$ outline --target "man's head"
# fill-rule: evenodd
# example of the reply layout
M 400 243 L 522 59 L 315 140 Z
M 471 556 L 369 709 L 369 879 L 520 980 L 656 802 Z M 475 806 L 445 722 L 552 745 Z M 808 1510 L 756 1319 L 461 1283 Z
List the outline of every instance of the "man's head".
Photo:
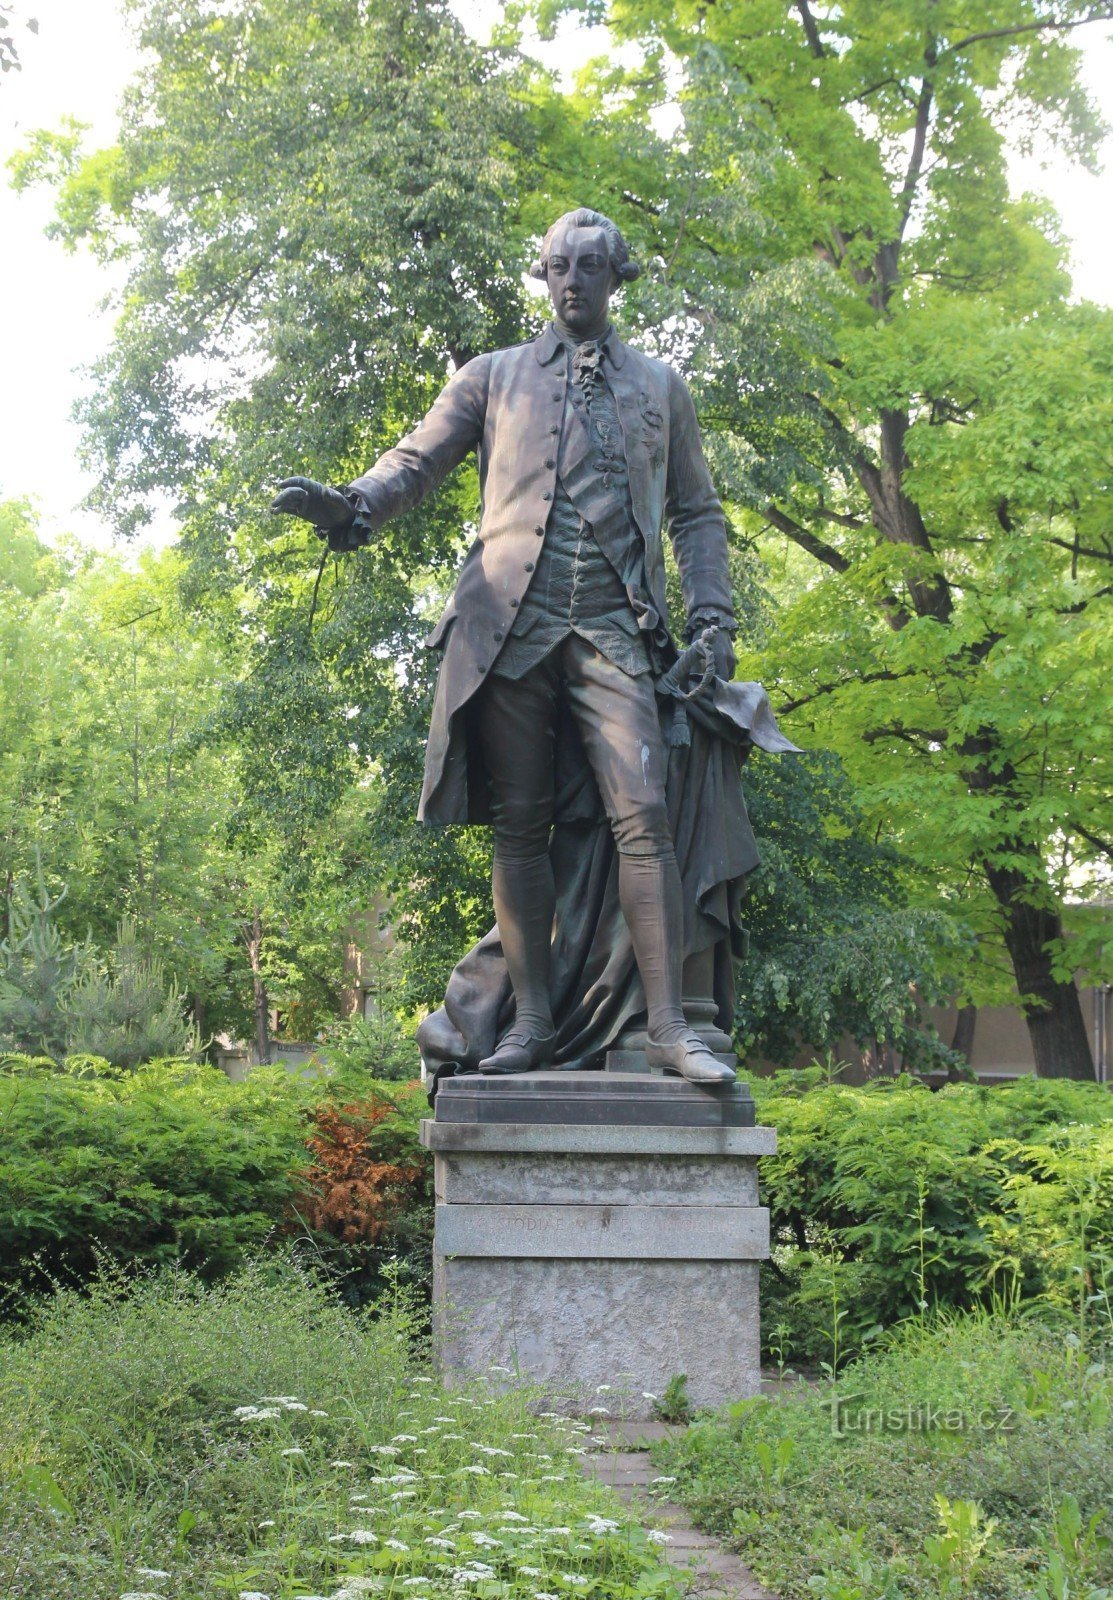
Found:
M 618 227 L 608 217 L 585 207 L 564 214 L 552 225 L 545 236 L 539 260 L 532 265 L 532 275 L 547 283 L 555 315 L 571 330 L 588 337 L 606 324 L 608 304 L 616 287 L 639 276 L 639 266 L 630 260 L 628 248 Z

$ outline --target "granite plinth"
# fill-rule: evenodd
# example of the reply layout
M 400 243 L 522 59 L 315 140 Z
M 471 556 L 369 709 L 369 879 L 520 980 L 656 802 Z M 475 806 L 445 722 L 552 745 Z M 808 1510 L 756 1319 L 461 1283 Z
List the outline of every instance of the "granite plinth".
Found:
M 542 1387 L 549 1403 L 574 1412 L 599 1404 L 598 1385 L 612 1386 L 605 1399 L 613 1413 L 646 1418 L 671 1377 L 683 1371 L 694 1404 L 713 1405 L 759 1392 L 758 1262 L 768 1254 L 768 1212 L 757 1204 L 757 1159 L 775 1150 L 775 1130 L 733 1120 L 753 1105 L 741 1084 L 707 1091 L 679 1080 L 598 1074 L 548 1073 L 509 1078 L 447 1080 L 437 1095 L 437 1117 L 422 1124 L 422 1139 L 435 1155 L 434 1307 L 439 1362 L 445 1381 L 464 1380 L 500 1367 Z M 615 1107 L 625 1120 L 601 1121 L 600 1113 Z M 528 1118 L 530 1108 L 543 1108 L 541 1120 Z
M 754 1126 L 754 1104 L 747 1086 L 737 1081 L 724 1084 L 696 1084 L 677 1077 L 661 1077 L 645 1073 L 571 1072 L 547 1071 L 499 1076 L 465 1075 L 446 1079 L 437 1090 L 435 1116 L 438 1122 L 509 1122 L 616 1125 L 672 1125 L 690 1127 Z

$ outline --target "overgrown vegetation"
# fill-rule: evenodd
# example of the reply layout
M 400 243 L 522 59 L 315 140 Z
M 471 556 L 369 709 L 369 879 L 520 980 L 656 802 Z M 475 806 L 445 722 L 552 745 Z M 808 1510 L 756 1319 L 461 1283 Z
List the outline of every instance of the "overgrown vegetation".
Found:
M 1073 1314 L 1089 1295 L 1113 1289 L 1113 1098 L 1104 1087 L 1029 1079 L 989 1089 L 961 1083 L 933 1092 L 911 1080 L 879 1081 L 860 1089 L 818 1082 L 822 1069 L 753 1081 L 760 1119 L 778 1128 L 778 1155 L 762 1160 L 762 1197 L 771 1210 L 773 1261 L 763 1269 L 763 1328 L 768 1351 L 781 1360 L 834 1370 L 895 1322 L 944 1308 L 956 1310 L 995 1304 L 1050 1307 Z
M 427 1104 L 419 1085 L 380 1087 L 365 1078 L 295 1078 L 280 1068 L 255 1070 L 243 1083 L 232 1083 L 217 1068 L 189 1063 L 154 1062 L 128 1075 L 115 1074 L 91 1057 L 73 1057 L 61 1073 L 53 1062 L 7 1057 L 0 1073 L 0 1286 L 7 1315 L 26 1315 L 38 1293 L 56 1283 L 88 1282 L 102 1261 L 129 1272 L 177 1263 L 211 1281 L 237 1269 L 266 1247 L 283 1248 L 294 1237 L 307 1257 L 323 1264 L 335 1285 L 353 1302 L 376 1297 L 386 1261 L 397 1256 L 403 1276 L 421 1282 L 427 1277 L 431 1199 L 429 1163 L 417 1139 L 417 1123 Z
M 783 1600 L 1034 1600 L 1104 1600 L 1113 1584 L 1113 1374 L 1106 1362 L 1112 1333 L 1108 1297 L 1088 1318 L 1084 1333 L 986 1313 L 907 1322 L 877 1351 L 847 1366 L 837 1381 L 798 1385 L 779 1398 L 742 1401 L 717 1417 L 703 1416 L 676 1441 L 657 1448 L 660 1489 L 693 1509 L 700 1524 L 730 1541 Z
M 377 1593 L 435 1597 L 477 1592 L 533 1600 L 538 1593 L 620 1600 L 677 1593 L 651 1536 L 578 1468 L 586 1425 L 536 1417 L 522 1389 L 502 1397 L 484 1384 L 445 1395 L 425 1372 L 418 1322 L 404 1293 L 381 1305 L 374 1320 L 343 1309 L 315 1280 L 276 1259 L 210 1289 L 177 1271 L 159 1274 L 127 1289 L 109 1276 L 80 1297 L 67 1292 L 45 1301 L 25 1337 L 0 1340 L 0 1591 L 16 1600 L 53 1600 L 63 1594 L 98 1600 L 155 1596 L 178 1600 L 225 1594 L 285 1600 L 350 1600 Z

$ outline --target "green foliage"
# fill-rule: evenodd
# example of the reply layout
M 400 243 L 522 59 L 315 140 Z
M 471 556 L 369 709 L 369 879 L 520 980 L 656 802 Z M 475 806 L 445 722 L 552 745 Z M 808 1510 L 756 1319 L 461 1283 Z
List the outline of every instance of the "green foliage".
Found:
M 687 1389 L 687 1375 L 677 1373 L 670 1377 L 662 1394 L 654 1399 L 652 1406 L 654 1416 L 659 1420 L 667 1423 L 680 1424 L 689 1422 L 693 1414 L 691 1401 Z
M 194 1027 L 183 1017 L 183 998 L 172 981 L 168 987 L 161 962 L 142 953 L 134 920 L 126 917 L 120 921 L 116 942 L 105 963 L 90 964 L 67 999 L 67 1054 L 100 1057 L 119 1069 L 133 1070 L 145 1062 L 168 1057 L 187 1058 L 196 1055 L 200 1044 Z
M 795 1092 L 792 1073 L 754 1083 L 760 1118 L 778 1129 L 778 1154 L 762 1163 L 763 1191 L 771 1212 L 774 1250 L 763 1280 L 764 1324 L 781 1358 L 836 1369 L 892 1323 L 932 1311 L 994 1303 L 1037 1305 L 1085 1328 L 1091 1295 L 1108 1295 L 1113 1269 L 1113 1100 L 1104 1088 L 1027 1080 L 992 1090 L 959 1083 L 934 1093 L 907 1079 L 876 1082 L 860 1090 L 836 1084 Z
M 718 1416 L 707 1416 L 653 1452 L 668 1483 L 667 1494 L 692 1509 L 699 1524 L 733 1543 L 764 1582 L 788 1600 L 932 1600 L 959 1595 L 986 1600 L 1021 1594 L 1098 1599 L 1113 1581 L 1113 1545 L 1109 1540 L 1108 1508 L 1113 1490 L 1113 1379 L 1097 1350 L 1087 1357 L 1055 1331 L 999 1315 L 979 1313 L 907 1323 L 874 1352 L 845 1367 L 837 1382 L 795 1385 L 779 1397 L 742 1401 Z
M 89 945 L 68 946 L 54 919 L 66 891 L 51 899 L 44 882 L 40 863 L 36 894 L 25 880 L 12 881 L 6 904 L 7 934 L 0 942 L 0 1049 L 49 1057 L 61 1057 L 68 1047 L 73 1027 L 73 1006 L 80 990 L 93 976 L 94 955 Z
M 949 1053 L 921 1016 L 920 1005 L 942 999 L 966 941 L 952 917 L 909 905 L 904 863 L 890 846 L 874 843 L 840 762 L 830 754 L 755 760 L 748 769 L 747 800 L 762 859 L 742 911 L 750 933 L 738 990 L 735 1023 L 740 1053 L 767 1061 L 788 1062 L 803 1048 L 834 1049 L 847 1034 L 863 1045 L 875 1042 L 894 1046 L 910 1064 L 921 1066 L 948 1058 Z
M 89 1058 L 79 1058 L 66 1073 L 19 1059 L 0 1075 L 0 1124 L 5 1132 L 0 1164 L 0 1284 L 10 1312 L 23 1313 L 27 1294 L 53 1282 L 83 1282 L 103 1259 L 129 1270 L 179 1262 L 214 1280 L 290 1232 L 306 1235 L 306 1249 L 320 1258 L 336 1243 L 326 1232 L 316 1239 L 298 1220 L 299 1204 L 314 1165 L 307 1144 L 310 1114 L 321 1104 L 385 1099 L 390 1112 L 377 1124 L 374 1146 L 378 1159 L 422 1168 L 427 1160 L 418 1142 L 419 1095 L 391 1097 L 360 1076 L 357 1080 L 296 1078 L 279 1068 L 254 1070 L 243 1083 L 232 1083 L 214 1067 L 184 1062 L 154 1062 L 123 1077 L 90 1070 Z M 341 1271 L 361 1273 L 368 1293 L 369 1262 L 355 1252 L 336 1264 Z M 374 1257 L 375 1263 L 391 1252 L 389 1238 Z
M 442 1598 L 490 1577 L 510 1600 L 529 1600 L 538 1590 L 610 1600 L 679 1594 L 654 1545 L 607 1491 L 579 1471 L 581 1424 L 537 1420 L 522 1389 L 502 1397 L 485 1385 L 446 1394 L 426 1374 L 412 1306 L 400 1292 L 372 1318 L 348 1313 L 310 1276 L 274 1259 L 211 1289 L 182 1273 L 159 1273 L 128 1289 L 109 1275 L 81 1296 L 64 1292 L 45 1302 L 25 1336 L 0 1342 L 0 1400 L 5 1418 L 0 1457 L 0 1577 L 21 1600 L 50 1600 L 63 1593 L 103 1600 L 155 1590 L 169 1596 L 263 1592 L 278 1600 L 324 1594 L 353 1597 L 422 1579 L 421 1592 Z

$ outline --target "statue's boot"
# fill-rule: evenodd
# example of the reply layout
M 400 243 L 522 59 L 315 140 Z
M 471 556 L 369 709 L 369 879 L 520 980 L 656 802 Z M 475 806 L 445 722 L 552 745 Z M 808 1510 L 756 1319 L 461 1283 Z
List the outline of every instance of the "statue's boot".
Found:
M 551 863 L 547 852 L 522 859 L 501 855 L 497 841 L 492 886 L 498 927 L 515 1001 L 515 1021 L 492 1055 L 479 1062 L 480 1074 L 520 1073 L 539 1069 L 551 1061 L 555 1039 L 549 989 L 552 931 L 555 908 L 555 891 Z
M 682 1010 L 684 923 L 681 880 L 674 852 L 650 857 L 627 854 L 620 856 L 620 896 L 647 1002 L 647 1061 L 650 1066 L 671 1069 L 690 1081 L 710 1084 L 734 1081 L 734 1070 L 717 1059 L 704 1042 L 693 1032 Z
M 488 1075 L 522 1073 L 540 1069 L 552 1060 L 555 1034 L 551 1029 L 547 1037 L 537 1038 L 530 1033 L 529 1029 L 515 1025 L 503 1038 L 492 1055 L 480 1061 L 479 1072 Z

